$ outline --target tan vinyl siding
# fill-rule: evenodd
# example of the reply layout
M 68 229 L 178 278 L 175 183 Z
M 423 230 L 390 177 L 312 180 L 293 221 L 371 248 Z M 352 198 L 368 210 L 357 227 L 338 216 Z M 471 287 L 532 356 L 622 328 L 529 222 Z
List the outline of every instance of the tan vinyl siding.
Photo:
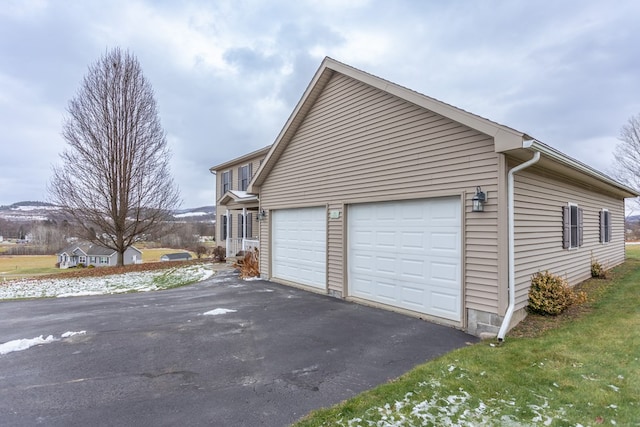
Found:
M 271 220 L 271 216 L 269 212 L 265 212 L 267 213 L 267 218 L 259 222 L 259 231 L 260 249 L 259 258 L 260 270 L 260 274 L 262 278 L 270 278 L 270 264 L 269 260 L 270 242 L 269 236 L 270 234 Z
M 464 234 L 470 241 L 464 249 L 465 257 L 463 275 L 466 279 L 467 307 L 497 313 L 497 224 L 498 156 L 494 151 L 492 138 L 389 94 L 335 72 L 262 185 L 259 193 L 264 209 L 274 209 L 328 204 L 331 210 L 351 203 L 464 195 L 465 216 Z M 329 220 L 328 239 L 328 288 L 342 291 L 346 258 L 344 221 Z M 489 200 L 484 213 L 471 213 L 471 200 L 478 185 L 489 192 Z M 265 249 L 260 260 L 266 265 L 269 259 Z
M 327 216 L 332 211 L 339 211 L 340 218 L 328 218 L 327 229 L 327 239 L 328 243 L 327 252 L 327 271 L 328 289 L 331 291 L 336 291 L 344 295 L 343 287 L 345 282 L 344 277 L 344 247 L 343 242 L 344 224 L 344 206 L 340 203 L 333 203 L 328 206 Z
M 251 163 L 252 167 L 251 172 L 254 176 L 260 165 L 260 162 L 265 158 L 266 151 L 262 150 L 258 156 L 251 158 L 244 156 L 237 162 L 230 161 L 224 164 L 224 168 L 216 170 L 216 200 L 217 204 L 216 225 L 216 244 L 225 247 L 225 241 L 221 239 L 223 235 L 222 227 L 223 225 L 223 217 L 226 213 L 226 210 L 232 211 L 234 217 L 232 222 L 231 237 L 237 237 L 238 233 L 237 226 L 237 210 L 242 211 L 243 206 L 248 206 L 232 201 L 226 204 L 220 204 L 219 201 L 224 196 L 223 189 L 223 181 L 222 176 L 224 172 L 232 171 L 231 190 L 239 190 L 240 178 L 238 168 Z M 257 236 L 258 225 L 256 220 L 257 212 L 252 212 L 253 222 L 253 234 Z
M 605 266 L 612 267 L 624 261 L 624 202 L 618 198 L 596 192 L 592 189 L 580 186 L 561 176 L 541 172 L 535 167 L 519 173 L 515 177 L 515 276 L 517 309 L 526 306 L 531 277 L 535 272 L 547 270 L 566 278 L 570 284 L 574 285 L 590 277 L 591 256 Z M 562 242 L 563 229 L 562 210 L 569 202 L 577 204 L 584 211 L 584 222 L 583 226 L 584 238 L 583 246 L 575 249 L 563 249 Z M 609 209 L 613 226 L 611 242 L 605 244 L 599 243 L 599 214 L 602 209 Z

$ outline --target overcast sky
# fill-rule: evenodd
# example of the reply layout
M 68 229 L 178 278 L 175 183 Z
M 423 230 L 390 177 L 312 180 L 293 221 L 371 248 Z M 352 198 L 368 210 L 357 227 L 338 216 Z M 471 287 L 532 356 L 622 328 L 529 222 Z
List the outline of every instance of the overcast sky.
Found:
M 126 0 L 92 1 L 2 0 L 0 12 L 0 206 L 24 200 L 45 200 L 52 167 L 66 145 L 60 133 L 69 100 L 75 95 L 89 66 L 112 47 L 122 47 L 136 55 L 156 95 L 160 115 L 172 154 L 171 170 L 182 194 L 184 208 L 214 204 L 214 178 L 208 168 L 272 143 L 325 56 L 332 58 L 528 134 L 604 172 L 611 173 L 619 132 L 630 116 L 640 113 L 640 1 L 427 1 L 411 0 L 179 1 Z

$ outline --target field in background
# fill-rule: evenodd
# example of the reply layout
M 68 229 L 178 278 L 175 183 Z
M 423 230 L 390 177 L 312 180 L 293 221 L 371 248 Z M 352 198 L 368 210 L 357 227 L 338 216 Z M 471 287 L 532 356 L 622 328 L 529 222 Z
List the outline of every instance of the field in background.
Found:
M 54 255 L 22 255 L 10 256 L 4 255 L 0 257 L 0 280 L 7 280 L 15 278 L 21 278 L 46 274 L 52 274 L 61 271 L 55 267 L 58 258 Z
M 64 272 L 70 270 L 61 270 L 55 267 L 58 258 L 54 255 L 2 255 L 0 258 L 0 282 L 7 280 L 53 274 Z M 168 253 L 183 252 L 189 252 L 194 259 L 196 259 L 196 254 L 189 251 L 163 248 L 143 249 L 142 254 L 143 263 L 159 262 L 161 256 Z M 0 254 L 3 252 L 4 244 L 0 248 Z

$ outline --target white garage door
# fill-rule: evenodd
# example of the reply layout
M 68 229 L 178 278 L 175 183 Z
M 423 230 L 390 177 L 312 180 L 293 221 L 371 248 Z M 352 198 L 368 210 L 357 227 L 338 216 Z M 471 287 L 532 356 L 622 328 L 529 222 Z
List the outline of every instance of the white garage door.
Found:
M 272 224 L 272 255 L 273 277 L 319 288 L 326 288 L 326 207 L 277 210 L 273 211 Z
M 348 225 L 348 255 L 350 295 L 361 298 L 456 321 L 461 321 L 461 207 L 459 198 L 440 198 L 423 200 L 362 204 L 349 206 Z

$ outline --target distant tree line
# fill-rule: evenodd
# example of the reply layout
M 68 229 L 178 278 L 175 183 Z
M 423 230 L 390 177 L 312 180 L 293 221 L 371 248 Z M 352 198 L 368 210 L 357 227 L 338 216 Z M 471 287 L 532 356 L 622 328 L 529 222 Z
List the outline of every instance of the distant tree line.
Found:
M 57 253 L 76 239 L 85 239 L 85 230 L 72 221 L 66 219 L 38 221 L 13 221 L 0 218 L 0 234 L 5 240 L 16 240 L 24 243 L 10 247 L 5 254 L 12 255 L 48 255 Z M 149 245 L 178 249 L 190 249 L 195 251 L 200 245 L 199 236 L 209 236 L 213 234 L 214 225 L 210 222 L 175 222 L 169 221 L 164 223 L 152 233 L 139 236 L 139 240 Z

